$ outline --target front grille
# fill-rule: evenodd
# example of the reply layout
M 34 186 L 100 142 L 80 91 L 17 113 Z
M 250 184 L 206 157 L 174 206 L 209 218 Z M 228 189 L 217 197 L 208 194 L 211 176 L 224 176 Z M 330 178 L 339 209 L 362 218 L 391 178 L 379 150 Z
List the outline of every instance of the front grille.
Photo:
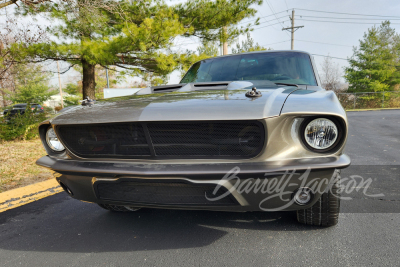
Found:
M 85 126 L 80 125 L 72 126 L 61 126 L 58 130 L 61 139 L 68 148 L 76 155 L 84 157 L 108 157 L 112 156 L 116 157 L 123 156 L 149 156 L 151 155 L 149 147 L 146 140 L 142 125 L 133 123 L 128 123 L 126 124 L 104 124 Z
M 265 133 L 263 124 L 257 121 L 233 121 L 229 122 L 176 122 L 124 123 L 57 126 L 57 131 L 61 140 L 70 151 L 78 156 L 86 158 L 156 158 L 235 158 L 242 159 L 254 157 L 259 154 L 263 147 Z
M 216 185 L 200 185 L 172 182 L 174 183 L 158 182 L 121 182 L 119 183 L 101 183 L 95 184 L 98 198 L 103 200 L 118 201 L 130 203 L 160 204 L 167 205 L 237 205 L 236 201 L 230 194 L 214 201 L 207 200 L 206 196 L 210 199 L 216 198 L 229 191 L 223 187 L 219 188 L 215 196 L 213 193 Z

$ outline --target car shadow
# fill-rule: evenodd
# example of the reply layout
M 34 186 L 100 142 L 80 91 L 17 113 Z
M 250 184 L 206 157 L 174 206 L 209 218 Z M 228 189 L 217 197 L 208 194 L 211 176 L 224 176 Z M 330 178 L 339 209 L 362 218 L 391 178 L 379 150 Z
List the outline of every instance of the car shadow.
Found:
M 273 213 L 257 212 L 238 213 L 233 212 L 191 211 L 179 210 L 143 209 L 135 212 L 123 213 L 111 212 L 103 209 L 94 204 L 80 202 L 69 198 L 65 193 L 61 193 L 0 214 L 0 249 L 23 251 L 70 252 L 86 253 L 97 252 L 132 251 L 157 250 L 188 248 L 208 246 L 237 229 L 244 229 L 254 231 L 308 231 L 322 228 L 297 224 L 294 212 L 277 212 Z

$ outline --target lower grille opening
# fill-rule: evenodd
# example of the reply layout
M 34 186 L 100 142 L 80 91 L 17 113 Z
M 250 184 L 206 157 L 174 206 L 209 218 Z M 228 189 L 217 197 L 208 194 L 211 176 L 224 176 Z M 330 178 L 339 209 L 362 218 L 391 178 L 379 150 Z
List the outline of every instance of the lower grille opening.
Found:
M 182 183 L 129 182 L 121 182 L 119 183 L 98 183 L 96 186 L 98 198 L 105 200 L 119 201 L 131 203 L 156 204 L 171 205 L 236 205 L 238 204 L 231 194 L 228 195 L 216 201 L 211 201 L 207 200 L 206 195 L 210 198 L 215 198 L 229 191 L 222 186 L 214 196 L 213 192 L 216 185 L 198 185 Z

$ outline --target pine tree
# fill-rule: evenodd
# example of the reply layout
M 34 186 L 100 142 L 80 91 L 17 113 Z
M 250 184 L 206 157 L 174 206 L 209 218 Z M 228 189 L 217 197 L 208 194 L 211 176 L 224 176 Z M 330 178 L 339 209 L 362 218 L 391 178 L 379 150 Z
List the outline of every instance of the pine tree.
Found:
M 241 44 L 239 43 L 236 44 L 236 49 L 234 48 L 232 48 L 232 54 L 244 53 L 246 52 L 261 51 L 270 50 L 270 49 L 263 47 L 257 43 L 254 42 L 254 39 L 252 39 L 250 33 L 248 32 L 246 37 L 247 37 Z
M 399 36 L 394 29 L 390 27 L 390 22 L 387 21 L 382 23 L 379 27 L 374 27 L 368 30 L 368 32 L 364 34 L 364 38 L 360 42 L 359 48 L 355 47 L 353 50 L 353 55 L 349 60 L 350 67 L 345 68 L 345 79 L 350 83 L 349 90 L 351 92 L 378 92 L 390 90 L 395 84 L 399 83 L 399 70 L 398 70 L 400 55 L 400 47 Z
M 14 103 L 35 103 L 42 104 L 55 94 L 56 92 L 50 88 L 49 83 L 50 74 L 46 72 L 43 72 L 42 66 L 38 64 L 20 64 L 15 66 L 14 72 L 16 88 L 15 92 L 10 93 L 10 100 Z
M 127 72 L 140 76 L 150 72 L 155 76 L 162 77 L 182 66 L 188 66 L 199 58 L 195 53 L 177 53 L 172 51 L 173 41 L 178 37 L 197 37 L 203 40 L 219 40 L 221 35 L 220 29 L 224 26 L 237 24 L 241 20 L 255 15 L 256 9 L 249 7 L 254 4 L 260 5 L 263 0 L 190 0 L 182 4 L 168 5 L 162 0 L 146 0 L 138 1 L 77 0 L 66 2 L 62 1 L 41 6 L 38 12 L 49 15 L 48 19 L 53 22 L 47 31 L 57 40 L 29 46 L 21 57 L 33 57 L 37 60 L 61 60 L 69 62 L 71 66 L 78 65 L 82 66 L 83 84 L 83 97 L 95 98 L 95 67 L 99 65 L 104 67 L 112 65 L 123 69 Z M 248 31 L 250 26 L 240 27 L 231 26 L 228 34 L 224 35 L 224 39 L 232 39 Z

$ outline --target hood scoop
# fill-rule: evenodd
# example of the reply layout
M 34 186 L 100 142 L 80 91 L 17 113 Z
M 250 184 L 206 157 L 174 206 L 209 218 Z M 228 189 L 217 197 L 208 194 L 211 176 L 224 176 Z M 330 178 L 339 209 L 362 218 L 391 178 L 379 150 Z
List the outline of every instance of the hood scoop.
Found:
M 208 83 L 204 84 L 194 84 L 194 87 L 218 87 L 219 90 L 219 87 L 223 87 L 228 86 L 228 83 Z
M 175 84 L 173 85 L 167 85 L 151 87 L 151 88 L 153 92 L 171 92 L 176 91 L 182 88 L 185 84 Z

